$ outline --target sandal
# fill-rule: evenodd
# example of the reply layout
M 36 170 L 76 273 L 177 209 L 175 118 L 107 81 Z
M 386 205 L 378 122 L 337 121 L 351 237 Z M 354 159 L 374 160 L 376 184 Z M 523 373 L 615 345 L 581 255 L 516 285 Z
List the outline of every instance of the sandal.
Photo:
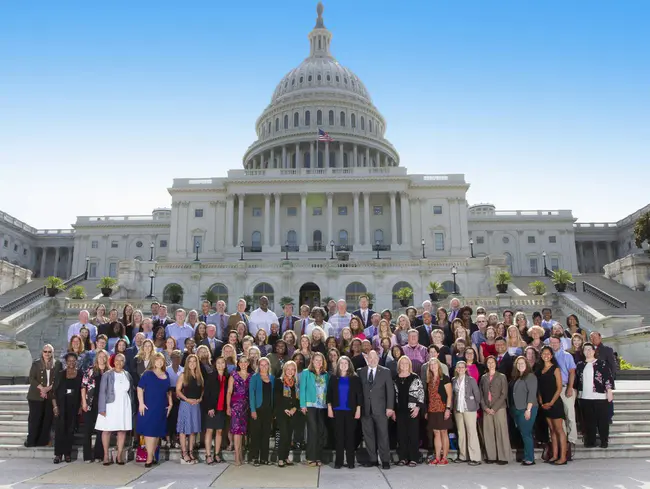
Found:
M 318 462 L 314 461 L 309 461 L 307 465 L 310 467 L 315 468 L 313 467 L 318 467 Z
M 53 460 L 53 463 L 56 464 L 60 464 L 61 462 L 61 457 L 59 456 L 55 456 Z
M 221 458 L 221 453 L 219 453 L 214 456 L 214 463 L 222 463 L 223 461 L 222 456 Z
M 71 463 L 72 459 L 71 461 L 71 456 L 67 455 L 69 456 L 65 456 L 65 462 L 67 463 Z
M 214 458 L 211 454 L 206 454 L 205 459 L 206 466 L 207 465 L 212 465 L 215 463 Z
M 279 460 L 277 464 L 278 467 L 280 468 L 284 468 L 286 465 L 285 461 L 281 460 Z
M 193 464 L 193 462 L 191 458 L 187 452 L 183 452 L 180 461 L 181 464 Z
M 398 460 L 397 466 L 406 466 L 407 464 L 408 463 L 404 460 L 400 460 L 399 462 Z
M 291 461 L 287 459 L 286 461 L 285 459 L 285 464 L 288 466 L 293 466 L 294 464 L 295 463 Z
M 414 461 L 410 461 L 408 464 L 409 467 L 417 467 L 417 463 Z

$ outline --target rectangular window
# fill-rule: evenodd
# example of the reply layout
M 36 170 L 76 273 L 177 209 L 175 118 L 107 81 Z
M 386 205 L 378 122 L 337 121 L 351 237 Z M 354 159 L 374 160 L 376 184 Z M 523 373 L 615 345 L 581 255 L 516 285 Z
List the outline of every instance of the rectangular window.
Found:
M 117 277 L 117 263 L 114 262 L 109 264 L 109 271 L 108 275 L 111 277 Z
M 433 214 L 436 215 L 441 215 L 442 213 L 442 206 L 433 206 Z
M 373 214 L 376 215 L 383 215 L 383 206 L 373 206 Z
M 6 248 L 8 248 L 9 241 L 6 238 L 3 243 L 3 247 Z
M 534 236 L 528 236 L 528 244 L 535 244 L 536 240 Z
M 13 251 L 16 252 L 17 252 L 18 248 L 18 245 L 16 244 L 14 244 Z
M 201 253 L 202 251 L 202 236 L 194 236 L 193 241 L 193 252 L 196 252 L 198 246 L 198 252 Z
M 91 248 L 93 249 L 97 249 L 98 247 L 98 241 L 94 240 L 91 243 Z
M 26 256 L 27 256 L 27 252 L 28 252 L 27 248 L 24 248 L 23 251 L 23 255 Z
M 89 278 L 96 278 L 97 276 L 97 263 L 90 263 L 89 266 Z
M 292 217 L 298 216 L 297 215 L 297 208 L 295 207 L 288 207 L 287 210 L 287 216 Z
M 338 215 L 342 216 L 346 216 L 348 214 L 347 210 L 347 206 L 339 206 L 338 209 Z
M 167 240 L 160 240 L 159 245 L 160 248 L 167 248 L 168 245 Z
M 549 243 L 556 243 L 557 241 L 556 236 L 549 236 Z
M 480 236 L 476 238 L 476 243 L 479 244 L 484 244 L 484 237 L 482 236 Z
M 539 273 L 538 268 L 538 259 L 536 258 L 529 258 L 530 272 L 532 274 L 537 274 Z
M 200 209 L 195 209 L 194 214 L 195 214 L 195 218 L 202 218 L 203 216 L 203 209 L 198 208 Z
M 257 207 L 253 207 L 255 208 L 252 208 L 252 217 L 260 217 L 262 216 L 262 212 L 261 208 Z
M 313 210 L 313 216 L 322 216 L 322 207 L 314 207 Z
M 444 234 L 442 233 L 436 233 L 434 234 L 435 244 L 435 250 L 438 251 L 443 251 L 444 249 Z
M 111 244 L 111 248 L 118 248 L 119 243 L 117 242 L 119 241 L 112 241 Z
M 551 269 L 552 271 L 556 271 L 559 270 L 559 259 L 557 258 L 551 258 Z

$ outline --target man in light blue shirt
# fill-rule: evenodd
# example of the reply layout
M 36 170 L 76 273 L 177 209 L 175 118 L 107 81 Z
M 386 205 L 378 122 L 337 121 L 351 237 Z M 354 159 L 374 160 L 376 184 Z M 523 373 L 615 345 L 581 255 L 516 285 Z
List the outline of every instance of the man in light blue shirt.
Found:
M 226 312 L 226 305 L 223 300 L 219 300 L 216 304 L 216 312 L 207 316 L 206 324 L 214 324 L 216 327 L 216 337 L 220 340 L 224 340 L 227 334 L 228 330 L 228 324 L 229 316 Z
M 342 329 L 349 326 L 352 315 L 347 312 L 347 302 L 343 299 L 339 299 L 337 302 L 337 313 L 329 317 L 329 322 L 332 327 L 332 334 L 338 339 L 340 338 Z
M 550 333 L 552 329 L 553 325 L 557 323 L 558 322 L 553 319 L 552 318 L 552 312 L 550 308 L 546 308 L 542 309 L 542 316 L 543 318 L 541 322 L 541 325 L 545 330 L 546 331 Z
M 67 337 L 69 343 L 72 336 L 75 335 L 79 335 L 80 330 L 84 327 L 89 330 L 89 335 L 91 342 L 95 343 L 97 334 L 97 329 L 95 325 L 89 323 L 89 313 L 86 309 L 79 312 L 79 321 L 71 325 L 68 329 Z
M 565 415 L 565 428 L 569 442 L 574 444 L 578 442 L 575 409 L 575 402 L 576 394 L 573 388 L 575 376 L 576 368 L 575 362 L 572 355 L 562 349 L 560 337 L 551 337 L 549 343 L 554 353 L 554 355 L 561 373 L 563 387 L 560 396 L 563 402 Z
M 471 341 L 478 351 L 479 347 L 480 349 L 480 344 L 485 343 L 487 340 L 485 335 L 487 327 L 487 319 L 485 315 L 478 315 L 476 319 L 478 330 L 471 334 Z
M 194 337 L 194 329 L 190 325 L 185 323 L 186 311 L 180 307 L 176 312 L 176 322 L 167 326 L 165 332 L 167 337 L 173 337 L 176 341 L 178 346 L 183 344 L 186 338 Z
M 371 322 L 370 326 L 366 327 L 364 330 L 364 336 L 371 341 L 377 335 L 379 331 L 378 329 L 380 320 L 381 320 L 381 316 L 378 312 L 371 315 Z

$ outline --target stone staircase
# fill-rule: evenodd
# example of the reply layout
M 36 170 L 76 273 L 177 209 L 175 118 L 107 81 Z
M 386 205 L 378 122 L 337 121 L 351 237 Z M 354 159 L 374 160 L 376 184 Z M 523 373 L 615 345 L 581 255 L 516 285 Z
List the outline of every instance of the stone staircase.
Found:
M 618 389 L 615 393 L 615 412 L 614 421 L 610 428 L 609 449 L 587 449 L 580 446 L 576 448 L 575 459 L 608 458 L 650 458 L 650 412 L 646 407 L 650 401 L 650 381 L 619 381 L 617 385 Z M 27 385 L 0 386 L 0 458 L 53 458 L 53 447 L 25 448 L 23 445 L 27 435 L 28 405 L 26 399 Z M 168 450 L 161 456 L 168 460 L 179 460 L 180 450 Z M 232 454 L 226 451 L 224 455 L 227 460 L 232 459 Z M 297 451 L 294 456 L 300 455 Z
M 38 278 L 32 280 L 32 281 L 21 286 L 8 291 L 0 295 L 0 308 L 5 305 L 25 295 L 40 289 L 42 290 L 45 284 L 46 278 Z M 0 310 L 0 320 L 3 319 L 11 314 L 11 312 Z

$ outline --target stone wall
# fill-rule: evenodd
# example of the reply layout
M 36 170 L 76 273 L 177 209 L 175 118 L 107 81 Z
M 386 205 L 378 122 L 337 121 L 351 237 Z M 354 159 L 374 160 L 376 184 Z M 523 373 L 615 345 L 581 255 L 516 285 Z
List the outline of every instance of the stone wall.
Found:
M 23 285 L 31 281 L 32 277 L 32 271 L 10 263 L 0 259 L 0 294 L 3 294 L 8 291 Z

